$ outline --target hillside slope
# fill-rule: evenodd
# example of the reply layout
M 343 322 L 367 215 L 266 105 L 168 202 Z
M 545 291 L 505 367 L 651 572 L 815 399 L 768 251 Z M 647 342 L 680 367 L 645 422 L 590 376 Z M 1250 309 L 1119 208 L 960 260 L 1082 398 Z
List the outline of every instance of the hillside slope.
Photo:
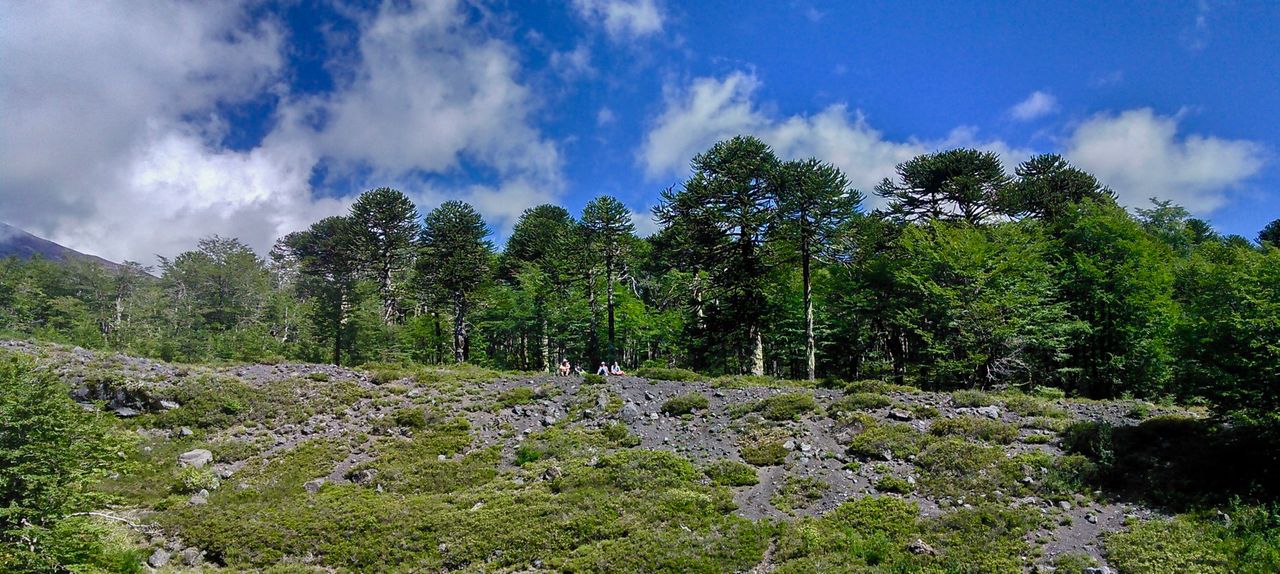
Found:
M 0 222 L 0 259 L 8 257 L 16 257 L 20 259 L 27 259 L 38 256 L 45 259 L 58 261 L 77 260 L 84 260 L 100 264 L 113 269 L 124 268 L 119 264 L 96 256 L 83 253 L 42 238 L 10 225 Z
M 143 439 L 134 471 L 105 485 L 122 503 L 112 511 L 156 528 L 141 542 L 159 563 L 210 563 L 243 572 L 289 562 L 299 571 L 614 572 L 618 571 L 809 572 L 917 569 L 944 571 L 1025 572 L 1056 564 L 1103 564 L 1106 534 L 1159 516 L 1133 502 L 1083 486 L 1076 470 L 1083 461 L 1064 452 L 1058 433 L 1074 421 L 1104 421 L 1122 426 L 1159 413 L 1130 402 L 1074 402 L 1021 395 L 939 394 L 866 382 L 843 389 L 810 389 L 750 379 L 678 382 L 616 376 L 596 384 L 583 378 L 502 374 L 474 368 L 352 369 L 307 364 L 190 366 L 21 342 L 2 342 L 2 347 L 32 355 L 71 383 L 73 395 L 89 408 L 108 408 Z

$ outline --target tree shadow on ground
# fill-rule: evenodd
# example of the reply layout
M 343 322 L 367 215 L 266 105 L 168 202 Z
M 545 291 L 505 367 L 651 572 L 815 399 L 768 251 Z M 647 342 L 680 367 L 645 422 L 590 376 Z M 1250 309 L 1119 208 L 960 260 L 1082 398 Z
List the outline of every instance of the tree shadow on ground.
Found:
M 1176 416 L 1159 416 L 1128 427 L 1095 422 L 1080 422 L 1069 427 L 1062 435 L 1063 448 L 1070 453 L 1083 455 L 1092 462 L 1084 472 L 1086 483 L 1117 499 L 1139 502 L 1151 507 L 1180 512 L 1197 507 L 1218 506 L 1234 501 L 1259 502 L 1275 500 L 1280 491 L 1280 460 L 1280 439 L 1275 432 L 1245 427 L 1234 427 L 1210 420 Z

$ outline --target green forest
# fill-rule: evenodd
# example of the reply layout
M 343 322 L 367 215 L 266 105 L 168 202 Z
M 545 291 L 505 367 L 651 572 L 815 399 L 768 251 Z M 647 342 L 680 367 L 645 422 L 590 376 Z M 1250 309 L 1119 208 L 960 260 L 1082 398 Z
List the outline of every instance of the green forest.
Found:
M 154 267 L 11 258 L 0 261 L 0 337 L 18 351 L 0 350 L 0 566 L 32 572 L 142 572 L 144 562 L 275 572 L 946 572 L 1088 572 L 1101 555 L 1126 574 L 1264 572 L 1280 564 L 1280 218 L 1251 238 L 1222 235 L 1178 205 L 1158 200 L 1129 212 L 1100 180 L 1053 154 L 1029 157 L 1008 174 L 995 153 L 958 148 L 914 157 L 873 189 L 855 190 L 840 169 L 816 159 L 782 160 L 758 138 L 739 135 L 694 157 L 689 178 L 663 191 L 651 214 L 634 215 L 617 197 L 597 196 L 577 215 L 555 204 L 527 208 L 499 249 L 483 216 L 470 204 L 449 200 L 422 215 L 404 192 L 384 187 L 362 193 L 348 211 L 278 239 L 265 258 L 237 238 L 211 237 Z M 1058 535 L 1099 519 L 1105 550 L 1079 545 L 1052 557 L 1043 553 Z M 652 216 L 661 231 L 641 238 L 633 218 Z M 600 363 L 617 364 L 632 377 L 593 376 Z M 141 387 L 169 393 L 117 407 Z M 67 385 L 107 395 L 72 402 Z M 587 376 L 553 377 L 566 360 Z
M 0 324 L 11 334 L 182 362 L 302 360 L 339 364 L 464 362 L 501 369 L 550 370 L 565 359 L 590 371 L 602 361 L 633 368 L 682 368 L 706 374 L 742 374 L 791 379 L 890 379 L 932 390 L 1044 386 L 1091 398 L 1132 397 L 1214 403 L 1247 420 L 1264 423 L 1278 404 L 1270 387 L 1280 374 L 1280 219 L 1251 239 L 1216 234 L 1208 223 L 1165 201 L 1128 213 L 1102 183 L 1055 155 L 1032 156 L 1007 175 L 995 154 L 961 148 L 915 157 L 873 190 L 853 190 L 839 169 L 816 160 L 782 161 L 758 138 L 740 137 L 720 142 L 693 160 L 691 178 L 664 191 L 653 213 L 662 230 L 648 238 L 637 237 L 631 212 L 613 196 L 596 197 L 576 216 L 560 206 L 542 205 L 526 210 L 499 251 L 482 216 L 466 203 L 447 201 L 422 217 L 405 194 L 385 187 L 363 193 L 347 213 L 282 238 L 265 259 L 235 238 L 212 237 L 151 269 L 131 262 L 126 273 L 93 265 L 10 259 L 0 263 Z M 885 198 L 884 210 L 865 209 L 866 194 Z

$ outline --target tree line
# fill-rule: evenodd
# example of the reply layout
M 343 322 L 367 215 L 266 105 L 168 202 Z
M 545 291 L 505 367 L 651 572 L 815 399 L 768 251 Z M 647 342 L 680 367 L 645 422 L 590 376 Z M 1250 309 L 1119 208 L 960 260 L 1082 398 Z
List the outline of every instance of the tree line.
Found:
M 816 159 L 783 161 L 759 138 L 741 136 L 719 142 L 693 159 L 691 177 L 664 191 L 652 214 L 662 229 L 651 237 L 637 237 L 631 212 L 613 196 L 596 197 L 576 216 L 558 205 L 540 205 L 524 211 L 501 251 L 495 248 L 483 217 L 469 204 L 449 200 L 421 217 L 411 199 L 385 187 L 362 193 L 345 215 L 326 218 L 280 239 L 266 259 L 235 238 L 209 237 L 191 251 L 159 262 L 155 280 L 136 264 L 123 274 L 87 264 L 8 260 L 0 264 L 0 319 L 11 333 L 183 361 L 300 359 L 338 363 L 467 361 L 505 369 L 548 370 L 563 359 L 586 365 L 615 360 L 629 366 L 679 366 L 711 374 L 748 374 L 803 379 L 887 379 L 933 389 L 1042 385 L 1092 397 L 1171 397 L 1213 400 L 1244 413 L 1275 402 L 1280 363 L 1280 219 L 1261 231 L 1256 240 L 1221 235 L 1177 205 L 1157 201 L 1130 214 L 1098 179 L 1052 154 L 1030 157 L 1008 175 L 996 154 L 970 149 L 945 150 L 910 159 L 872 190 L 886 207 L 871 211 L 840 169 Z

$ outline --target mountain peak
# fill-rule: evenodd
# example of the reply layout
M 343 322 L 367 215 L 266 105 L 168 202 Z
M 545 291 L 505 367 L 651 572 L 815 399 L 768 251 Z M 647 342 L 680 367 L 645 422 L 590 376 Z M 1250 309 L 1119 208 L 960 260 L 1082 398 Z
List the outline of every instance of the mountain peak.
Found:
M 84 260 L 100 264 L 113 269 L 123 268 L 122 265 L 97 256 L 83 253 L 35 235 L 0 221 L 0 259 L 11 257 L 16 257 L 20 259 L 28 259 L 38 256 L 48 260 L 59 261 Z

